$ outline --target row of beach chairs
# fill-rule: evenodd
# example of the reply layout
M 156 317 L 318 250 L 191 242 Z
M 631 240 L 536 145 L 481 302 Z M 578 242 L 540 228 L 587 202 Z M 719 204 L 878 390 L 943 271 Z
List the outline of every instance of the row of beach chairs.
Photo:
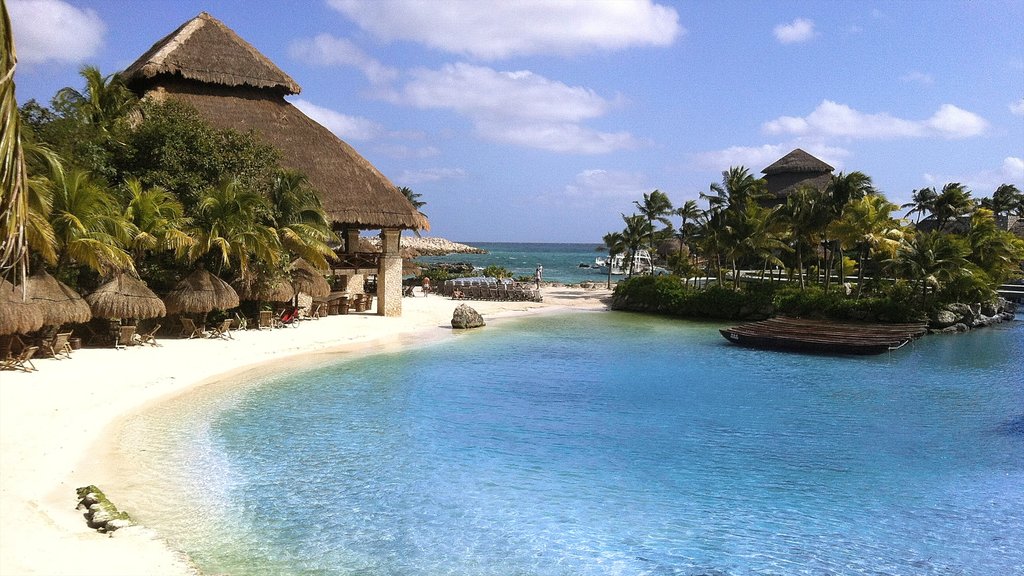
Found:
M 538 302 L 542 301 L 542 296 L 537 288 L 528 284 L 519 283 L 479 284 L 471 284 L 467 286 L 445 284 L 443 293 L 453 299 L 508 301 L 529 301 Z

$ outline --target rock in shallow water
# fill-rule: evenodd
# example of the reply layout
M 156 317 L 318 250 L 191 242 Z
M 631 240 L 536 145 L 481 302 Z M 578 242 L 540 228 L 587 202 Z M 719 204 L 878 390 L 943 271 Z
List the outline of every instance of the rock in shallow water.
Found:
M 461 304 L 455 310 L 451 322 L 453 328 L 458 329 L 465 329 L 481 327 L 486 325 L 481 315 L 473 308 L 465 304 Z

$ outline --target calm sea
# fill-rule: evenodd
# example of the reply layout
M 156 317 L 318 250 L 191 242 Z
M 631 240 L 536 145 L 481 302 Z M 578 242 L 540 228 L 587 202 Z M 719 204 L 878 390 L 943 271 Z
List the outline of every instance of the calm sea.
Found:
M 1024 556 L 1024 323 L 1016 322 L 957 336 L 931 336 L 892 354 L 870 357 L 833 357 L 756 351 L 731 346 L 716 331 L 721 326 L 612 312 L 568 314 L 511 320 L 406 351 L 327 361 L 274 376 L 205 388 L 136 417 L 124 431 L 120 444 L 135 464 L 113 496 L 140 521 L 159 530 L 210 574 L 423 575 L 954 575 L 1003 576 L 1023 573 Z
M 571 284 L 576 284 L 587 281 L 601 282 L 607 280 L 607 275 L 594 270 L 578 267 L 581 263 L 593 265 L 595 258 L 608 254 L 603 250 L 599 250 L 600 244 L 546 243 L 510 243 L 464 242 L 463 243 L 486 250 L 488 254 L 456 254 L 432 257 L 423 257 L 417 260 L 424 262 L 469 262 L 479 269 L 492 265 L 502 266 L 512 271 L 515 277 L 526 276 L 532 278 L 538 265 L 544 266 L 544 280 Z

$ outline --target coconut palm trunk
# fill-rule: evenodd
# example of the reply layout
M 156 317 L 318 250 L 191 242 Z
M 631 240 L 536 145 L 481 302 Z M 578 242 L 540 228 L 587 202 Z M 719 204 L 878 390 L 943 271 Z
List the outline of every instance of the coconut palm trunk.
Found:
M 0 1 L 0 96 L 0 118 L 3 128 L 0 138 L 0 276 L 5 276 L 11 271 L 23 286 L 27 268 L 27 246 L 26 225 L 29 215 L 26 168 L 21 139 L 20 116 L 15 96 L 14 74 L 17 60 L 11 24 L 5 2 Z

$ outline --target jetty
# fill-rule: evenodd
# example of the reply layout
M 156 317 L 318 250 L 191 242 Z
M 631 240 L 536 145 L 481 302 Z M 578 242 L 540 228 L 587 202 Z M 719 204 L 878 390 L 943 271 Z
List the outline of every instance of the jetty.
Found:
M 878 354 L 900 348 L 912 340 L 923 336 L 927 331 L 927 323 L 898 323 L 890 324 L 855 322 L 845 322 L 783 317 L 778 317 L 719 330 L 723 337 L 732 343 L 747 347 L 833 354 L 850 354 L 863 355 Z

